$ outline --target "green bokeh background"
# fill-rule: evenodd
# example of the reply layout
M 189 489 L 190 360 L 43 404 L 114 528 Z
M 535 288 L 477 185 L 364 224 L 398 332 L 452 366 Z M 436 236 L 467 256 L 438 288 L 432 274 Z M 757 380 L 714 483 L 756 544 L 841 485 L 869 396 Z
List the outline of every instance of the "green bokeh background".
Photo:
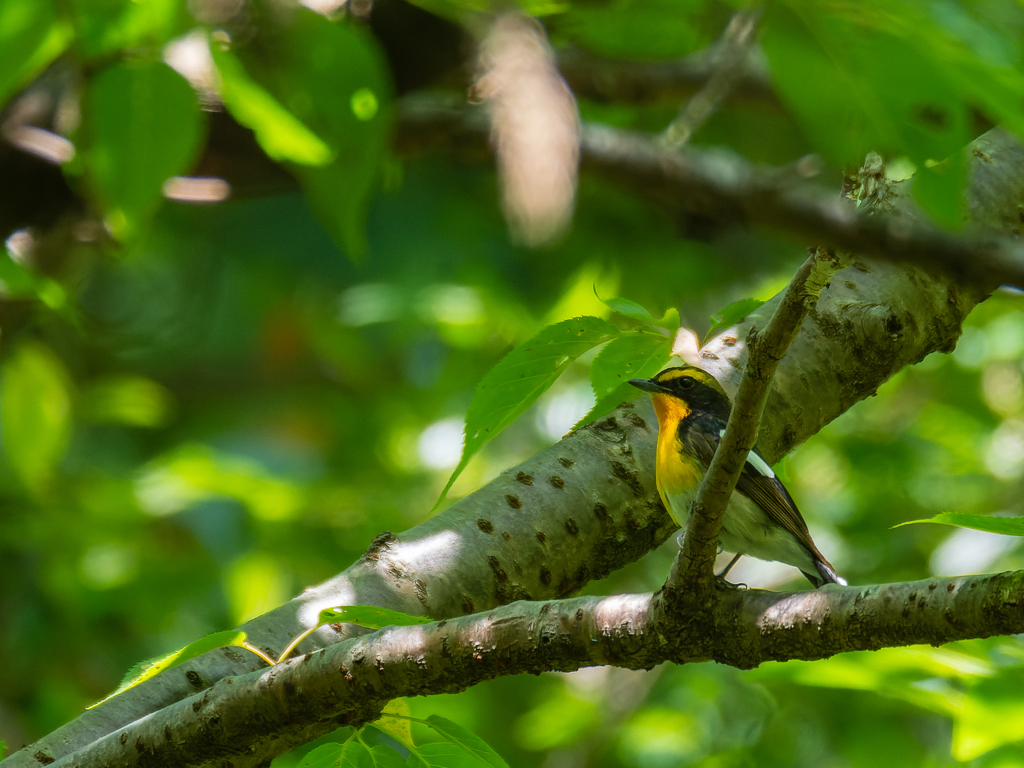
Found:
M 458 457 L 461 423 L 476 383 L 505 352 L 549 323 L 581 314 L 609 315 L 593 294 L 626 296 L 658 314 L 678 306 L 685 325 L 703 336 L 711 314 L 735 300 L 775 294 L 803 257 L 802 246 L 767 233 L 682 222 L 599 180 L 582 178 L 573 227 L 558 243 L 531 250 L 513 245 L 501 214 L 498 181 L 492 167 L 460 164 L 439 153 L 398 160 L 385 149 L 393 105 L 390 85 L 377 85 L 380 125 L 321 110 L 288 96 L 310 73 L 275 70 L 272 58 L 250 73 L 341 157 L 313 170 L 283 163 L 296 182 L 206 206 L 164 201 L 148 176 L 114 182 L 94 170 L 98 155 L 119 147 L 81 127 L 65 131 L 79 153 L 64 169 L 75 199 L 123 239 L 75 239 L 56 257 L 24 256 L 14 238 L 0 257 L 0 424 L 0 738 L 14 749 L 58 727 L 112 690 L 131 666 L 268 610 L 354 562 L 379 532 L 409 528 L 426 518 Z M 898 649 L 740 671 L 709 664 L 634 672 L 605 669 L 496 680 L 461 694 L 409 701 L 414 715 L 442 714 L 483 736 L 513 766 L 871 766 L 878 765 L 1024 767 L 1024 645 L 1013 637 L 931 648 Z M 1019 540 L 940 526 L 891 527 L 943 511 L 1020 515 L 1024 452 L 1024 300 L 1007 289 L 973 312 L 956 351 L 909 368 L 786 458 L 779 468 L 824 552 L 853 584 L 1020 568 Z M 941 161 L 995 121 L 1020 130 L 1022 10 L 1015 2 L 806 4 L 794 1 L 772 5 L 763 21 L 763 52 L 782 106 L 730 103 L 695 136 L 695 143 L 729 148 L 759 162 L 786 163 L 816 151 L 834 180 L 871 148 L 920 167 Z M 6 0 L 0 3 L 0 96 L 9 99 L 67 70 L 93 84 L 108 67 L 158 65 L 165 44 L 197 27 L 196 3 Z M 579 2 L 527 8 L 543 15 L 552 43 L 634 61 L 664 60 L 702 49 L 717 37 L 734 9 L 727 2 Z M 451 492 L 456 499 L 558 439 L 591 405 L 584 357 L 528 413 L 476 456 Z M 678 104 L 600 104 L 581 101 L 582 116 L 640 130 L 661 130 Z M 586 590 L 593 593 L 657 589 L 671 561 L 673 543 Z M 367 82 L 400 80 L 370 30 L 318 17 L 310 23 L 347 25 Z M 963 177 L 938 170 L 920 202 L 953 227 Z M 744 562 L 735 575 L 755 585 L 802 585 L 794 571 Z M 479 3 L 423 2 L 424 9 L 473 30 L 483 17 Z M 342 203 L 329 199 L 316 177 L 355 178 Z M 161 156 L 161 175 L 195 169 L 198 153 L 187 162 Z M 929 105 L 949 117 L 928 135 Z M 121 184 L 136 190 L 128 208 L 116 198 Z M 353 141 L 371 157 L 345 163 Z M 264 3 L 243 9 L 268 23 Z

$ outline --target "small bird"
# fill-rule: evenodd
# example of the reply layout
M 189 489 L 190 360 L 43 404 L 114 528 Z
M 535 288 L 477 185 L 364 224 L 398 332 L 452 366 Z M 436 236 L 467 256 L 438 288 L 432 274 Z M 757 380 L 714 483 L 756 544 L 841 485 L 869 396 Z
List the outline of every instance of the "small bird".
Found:
M 656 462 L 656 480 L 661 499 L 678 525 L 684 525 L 701 480 L 707 471 L 724 432 L 731 410 L 730 400 L 716 379 L 702 369 L 692 366 L 665 369 L 650 379 L 631 379 L 628 383 L 650 393 L 659 423 Z M 846 584 L 814 544 L 804 520 L 791 496 L 762 457 L 751 449 L 723 518 L 720 536 L 721 548 L 737 554 L 720 576 L 724 576 L 741 555 L 782 562 L 798 567 L 816 588 L 826 583 Z

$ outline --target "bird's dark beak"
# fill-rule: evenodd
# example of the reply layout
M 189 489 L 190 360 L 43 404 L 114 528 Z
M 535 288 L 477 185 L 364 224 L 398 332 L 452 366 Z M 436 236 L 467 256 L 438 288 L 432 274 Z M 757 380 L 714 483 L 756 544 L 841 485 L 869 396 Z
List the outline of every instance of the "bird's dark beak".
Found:
M 653 393 L 664 393 L 665 389 L 660 384 L 648 379 L 630 379 L 628 383 L 642 390 Z

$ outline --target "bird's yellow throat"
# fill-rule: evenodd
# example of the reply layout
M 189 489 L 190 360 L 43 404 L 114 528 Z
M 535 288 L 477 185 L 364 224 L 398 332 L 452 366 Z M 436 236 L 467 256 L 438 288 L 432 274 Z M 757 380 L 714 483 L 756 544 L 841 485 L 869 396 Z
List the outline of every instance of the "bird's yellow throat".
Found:
M 680 421 L 692 413 L 687 404 L 677 398 L 661 394 L 652 394 L 652 400 L 659 423 L 659 432 L 656 457 L 657 467 L 656 475 L 658 488 L 664 502 L 671 512 L 671 507 L 667 495 L 679 493 L 684 490 L 695 488 L 700 479 L 700 472 L 696 462 L 681 452 L 681 446 L 678 439 L 678 429 Z

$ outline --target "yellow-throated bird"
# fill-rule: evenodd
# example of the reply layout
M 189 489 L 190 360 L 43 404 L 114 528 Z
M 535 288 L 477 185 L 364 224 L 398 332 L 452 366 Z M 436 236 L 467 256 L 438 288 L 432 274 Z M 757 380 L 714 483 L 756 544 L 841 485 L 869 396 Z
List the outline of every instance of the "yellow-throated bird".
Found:
M 696 366 L 668 368 L 650 379 L 631 379 L 631 384 L 650 393 L 659 423 L 656 463 L 656 482 L 662 500 L 675 521 L 682 526 L 688 517 L 691 503 L 719 444 L 731 410 L 728 396 L 714 377 Z M 845 584 L 814 544 L 804 520 L 791 496 L 768 465 L 755 451 L 751 450 L 724 515 L 720 535 L 722 548 L 733 553 L 786 563 L 798 567 L 816 588 L 827 583 Z

